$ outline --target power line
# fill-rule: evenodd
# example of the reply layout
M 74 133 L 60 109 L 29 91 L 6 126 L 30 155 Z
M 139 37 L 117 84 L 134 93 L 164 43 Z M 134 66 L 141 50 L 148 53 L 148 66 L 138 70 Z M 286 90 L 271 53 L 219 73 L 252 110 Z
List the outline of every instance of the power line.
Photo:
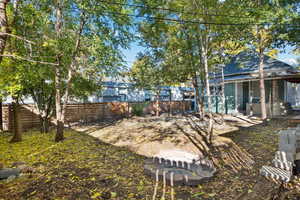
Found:
M 145 16 L 133 14 L 128 14 L 117 12 L 106 11 L 102 14 L 108 13 L 106 14 L 111 14 L 123 16 L 148 19 L 154 20 L 165 21 L 189 24 L 209 25 L 229 26 L 245 26 L 256 25 L 263 26 L 272 25 L 276 23 L 224 23 L 212 22 L 193 20 L 187 20 L 170 18 L 160 17 L 149 16 Z M 147 7 L 139 5 L 113 2 L 109 2 L 102 0 L 98 0 L 98 2 L 103 2 L 103 3 L 119 5 L 124 6 L 136 6 L 140 7 L 147 8 Z M 300 25 L 278 23 L 277 23 L 275 24 L 278 25 L 282 25 L 290 27 L 300 27 Z M 230 17 L 243 18 L 242 16 L 238 16 L 222 15 L 212 14 L 212 16 L 225 16 Z M 171 9 L 150 7 L 149 9 L 162 9 L 172 11 Z M 210 15 L 208 14 L 201 14 L 204 15 Z M 174 11 L 179 12 L 179 11 L 174 10 Z
M 122 16 L 126 16 L 138 18 L 141 18 L 154 20 L 165 21 L 181 23 L 199 24 L 206 25 L 220 25 L 224 26 L 229 25 L 238 25 L 242 26 L 247 25 L 260 25 L 258 24 L 253 24 L 247 23 L 249 24 L 243 23 L 245 24 L 235 23 L 223 23 L 209 22 L 205 22 L 189 20 L 176 19 L 168 18 L 158 17 L 148 16 L 144 16 L 132 14 L 127 14 L 116 12 L 107 12 L 105 13 L 118 15 Z
M 110 2 L 102 0 L 100 0 L 97 2 L 108 3 L 106 4 L 117 5 L 132 7 L 141 8 L 152 10 L 160 10 L 172 12 L 185 14 L 194 15 L 210 16 L 221 17 L 239 18 L 246 18 L 250 19 L 252 17 L 238 16 L 230 15 L 214 14 L 208 13 L 206 14 L 194 12 L 183 12 L 178 10 L 165 8 L 158 7 L 154 7 L 144 6 L 136 4 L 129 4 L 117 2 Z
M 209 22 L 194 20 L 188 20 L 176 19 L 160 17 L 146 16 L 137 15 L 133 14 L 127 14 L 116 12 L 107 12 L 105 13 L 112 14 L 130 17 L 141 18 L 153 20 L 166 21 L 180 23 L 190 24 L 209 25 L 228 26 L 240 26 L 259 25 L 263 26 L 268 25 L 272 25 L 272 23 L 261 23 L 263 24 L 255 23 L 225 23 Z M 284 24 L 277 23 L 276 25 L 285 25 L 291 27 L 300 27 L 300 25 Z

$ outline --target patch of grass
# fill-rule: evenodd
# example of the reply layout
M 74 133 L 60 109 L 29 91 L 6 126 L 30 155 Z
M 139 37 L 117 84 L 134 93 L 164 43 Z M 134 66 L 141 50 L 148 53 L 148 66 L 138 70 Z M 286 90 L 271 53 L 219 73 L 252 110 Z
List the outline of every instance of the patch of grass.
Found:
M 13 162 L 20 161 L 22 161 L 28 163 L 33 163 L 38 158 L 34 156 L 29 156 L 35 153 L 36 153 L 44 150 L 55 144 L 54 140 L 53 139 L 53 133 L 43 134 L 40 133 L 35 131 L 31 131 L 24 134 L 23 135 L 23 140 L 22 142 L 14 143 L 9 143 L 9 142 L 11 138 L 12 137 L 10 133 L 5 133 L 1 135 L 0 136 L 0 150 L 1 154 L 0 159 L 0 163 L 2 163 L 6 166 L 10 166 Z
M 19 143 L 10 144 L 9 140 L 11 136 L 7 134 L 0 136 L 0 140 L 1 162 L 8 166 L 17 161 L 25 162 L 30 165 L 34 166 L 38 163 L 44 166 L 44 170 L 18 179 L 10 183 L 0 182 L 0 199 L 18 199 L 22 198 L 29 199 L 46 199 L 50 197 L 53 199 L 59 198 L 66 199 L 127 199 L 128 195 L 133 199 L 143 199 L 150 190 L 144 189 L 152 185 L 152 180 L 143 175 L 143 163 L 144 157 L 135 154 L 125 149 L 112 146 L 99 141 L 99 140 L 85 134 L 72 131 L 65 131 L 66 138 L 63 142 L 55 143 L 53 139 L 55 133 L 44 134 L 33 132 L 24 133 L 23 141 Z
M 69 130 L 65 132 L 66 139 L 62 142 L 58 143 L 54 143 L 54 133 L 44 134 L 33 131 L 24 133 L 23 138 L 23 142 L 12 144 L 8 143 L 11 136 L 8 134 L 0 135 L 0 162 L 4 163 L 7 167 L 16 161 L 23 161 L 34 167 L 39 163 L 44 167 L 35 173 L 26 175 L 16 179 L 11 182 L 0 181 L 0 199 L 94 199 L 131 200 L 152 199 L 154 180 L 144 175 L 143 167 L 145 158 L 132 152 L 125 148 L 120 148 L 102 142 L 86 134 Z M 227 135 L 233 139 L 235 143 L 242 147 L 252 154 L 256 158 L 256 163 L 254 169 L 249 171 L 244 171 L 237 174 L 226 168 L 219 169 L 215 177 L 199 186 L 200 187 L 175 187 L 176 200 L 212 199 L 211 200 L 217 199 L 230 200 L 234 199 L 242 193 L 253 193 L 255 184 L 261 180 L 258 173 L 260 167 L 273 159 L 278 144 L 277 140 L 278 136 L 276 132 L 287 127 L 285 122 L 277 121 L 273 121 L 267 126 L 257 125 L 257 126 L 241 130 Z M 158 198 L 162 193 L 162 184 L 158 189 Z M 256 197 L 255 199 L 266 199 L 260 194 L 260 198 Z M 170 188 L 168 187 L 166 193 L 169 194 Z M 267 185 L 268 181 L 263 183 Z M 263 193 L 268 191 L 260 191 Z

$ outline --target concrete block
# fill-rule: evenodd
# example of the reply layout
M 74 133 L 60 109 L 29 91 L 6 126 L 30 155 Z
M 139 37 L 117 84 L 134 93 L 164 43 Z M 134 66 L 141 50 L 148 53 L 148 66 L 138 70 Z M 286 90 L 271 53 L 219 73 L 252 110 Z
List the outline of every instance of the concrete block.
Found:
M 19 176 L 20 174 L 20 169 L 16 168 L 4 168 L 0 170 L 0 179 L 5 179 L 11 176 Z
M 292 177 L 292 173 L 289 171 L 284 170 L 282 169 L 269 166 L 263 166 L 260 170 L 260 174 L 268 178 L 274 179 L 279 181 L 288 182 L 290 181 Z
M 293 157 L 295 157 L 295 153 L 288 152 L 284 151 L 277 151 L 275 154 L 275 159 L 279 160 L 283 162 L 287 162 L 288 161 L 293 163 L 295 158 Z

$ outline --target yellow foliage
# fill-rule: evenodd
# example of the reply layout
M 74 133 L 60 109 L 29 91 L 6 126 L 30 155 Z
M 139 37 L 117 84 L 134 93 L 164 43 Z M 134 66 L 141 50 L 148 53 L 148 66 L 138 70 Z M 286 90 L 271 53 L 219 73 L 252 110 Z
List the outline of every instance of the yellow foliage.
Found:
M 267 52 L 267 55 L 273 58 L 276 58 L 279 52 L 277 49 L 271 49 L 271 50 Z

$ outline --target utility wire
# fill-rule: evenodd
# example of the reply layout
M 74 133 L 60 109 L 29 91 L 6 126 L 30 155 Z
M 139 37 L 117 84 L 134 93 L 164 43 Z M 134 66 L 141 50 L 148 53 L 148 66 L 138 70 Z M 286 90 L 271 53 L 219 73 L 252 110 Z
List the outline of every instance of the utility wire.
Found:
M 142 18 L 150 20 L 167 21 L 171 22 L 175 22 L 183 24 L 190 24 L 209 25 L 228 26 L 240 26 L 259 25 L 264 26 L 267 25 L 273 25 L 273 23 L 232 23 L 225 23 L 209 22 L 194 20 L 186 20 L 169 18 L 159 17 L 148 16 L 144 16 L 132 14 L 128 14 L 116 12 L 110 12 L 108 11 L 104 13 L 110 14 L 123 16 L 139 18 Z M 277 25 L 285 25 L 289 27 L 299 27 L 300 29 L 300 25 L 287 24 L 277 23 Z
M 225 23 L 211 22 L 195 20 L 187 20 L 171 18 L 162 17 L 148 16 L 144 16 L 135 14 L 123 13 L 118 12 L 104 11 L 103 15 L 104 14 L 111 14 L 115 15 L 131 17 L 148 19 L 149 20 L 154 20 L 163 21 L 176 22 L 182 24 L 190 24 L 209 25 L 230 26 L 248 26 L 253 25 L 266 26 L 275 24 L 276 23 L 250 23 L 252 22 L 246 23 Z M 103 0 L 98 0 L 98 2 L 114 5 L 128 6 L 146 8 L 159 10 L 157 9 L 172 11 L 177 12 L 181 12 L 177 10 L 168 9 L 164 8 L 147 7 L 139 5 L 133 4 L 129 4 L 114 2 L 110 2 Z M 199 14 L 198 15 L 219 16 L 229 17 L 238 18 L 249 18 L 250 20 L 250 17 L 236 16 L 228 15 L 208 14 Z M 300 25 L 278 23 L 277 23 L 276 24 L 277 25 L 282 25 L 290 27 L 300 27 Z M 97 5 L 104 8 L 103 5 Z M 192 14 L 196 14 L 198 13 L 190 13 Z
M 144 6 L 136 4 L 129 4 L 117 2 L 110 2 L 102 0 L 97 1 L 100 2 L 113 5 L 118 5 L 132 7 L 147 9 L 152 10 L 160 10 L 172 12 L 184 14 L 193 15 L 211 16 L 220 17 L 238 18 L 246 18 L 250 19 L 252 17 L 244 16 L 237 16 L 231 15 L 213 14 L 209 13 L 205 14 L 196 12 L 183 12 L 178 10 L 165 8 L 158 7 L 154 7 Z
M 110 12 L 108 11 L 104 13 L 110 14 L 124 16 L 126 16 L 138 18 L 142 18 L 150 20 L 166 21 L 173 22 L 189 24 L 194 24 L 211 25 L 223 25 L 221 26 L 231 25 L 242 26 L 247 25 L 258 25 L 260 24 L 248 23 L 225 23 L 207 22 L 203 22 L 196 20 L 187 20 L 177 19 L 161 17 L 148 16 L 144 16 L 132 14 L 128 14 L 116 12 Z

